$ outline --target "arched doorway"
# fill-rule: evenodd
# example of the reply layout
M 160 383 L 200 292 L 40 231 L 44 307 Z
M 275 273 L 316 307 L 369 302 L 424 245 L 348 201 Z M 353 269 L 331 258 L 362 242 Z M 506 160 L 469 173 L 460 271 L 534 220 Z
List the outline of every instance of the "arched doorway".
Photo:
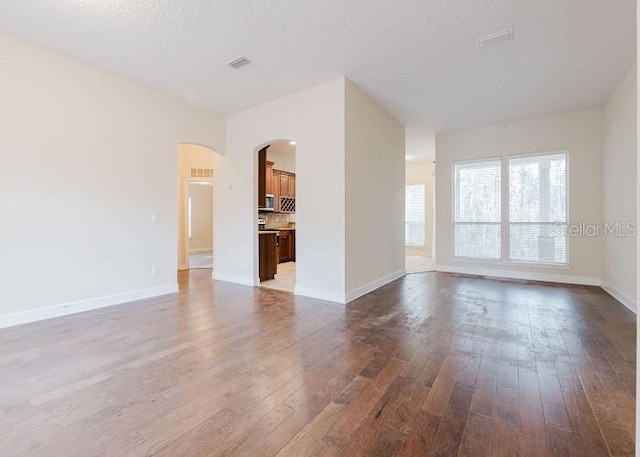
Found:
M 296 201 L 296 142 L 292 140 L 273 140 L 255 149 L 258 159 L 258 174 L 256 178 L 258 193 L 258 212 L 257 216 L 258 250 L 257 264 L 261 286 L 293 293 L 296 285 Z
M 214 151 L 202 145 L 185 143 L 178 145 L 177 157 L 178 229 L 178 270 L 186 270 L 196 268 L 205 268 L 209 269 L 213 268 L 214 233 L 213 211 Z

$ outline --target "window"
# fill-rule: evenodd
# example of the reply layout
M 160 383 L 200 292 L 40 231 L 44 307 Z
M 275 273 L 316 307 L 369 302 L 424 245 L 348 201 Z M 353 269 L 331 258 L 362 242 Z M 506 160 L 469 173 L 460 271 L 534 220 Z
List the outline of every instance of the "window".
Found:
M 501 259 L 501 160 L 493 160 L 458 163 L 453 165 L 454 183 L 454 256 L 483 259 Z
M 413 184 L 405 186 L 405 245 L 412 245 L 425 246 L 425 184 Z
M 565 153 L 515 158 L 509 159 L 509 259 L 516 261 L 567 264 L 567 243 L 565 233 L 567 218 L 567 157 Z

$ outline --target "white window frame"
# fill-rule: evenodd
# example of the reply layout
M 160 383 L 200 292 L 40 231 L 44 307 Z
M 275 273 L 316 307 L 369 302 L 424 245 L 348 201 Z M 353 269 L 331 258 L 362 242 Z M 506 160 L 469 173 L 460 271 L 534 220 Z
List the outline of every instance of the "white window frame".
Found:
M 504 229 L 503 227 L 504 213 L 503 195 L 504 191 L 504 165 L 502 156 L 493 156 L 481 158 L 451 162 L 451 193 L 452 197 L 451 202 L 451 241 L 450 254 L 452 259 L 463 262 L 476 262 L 496 264 L 501 264 L 504 256 Z M 490 162 L 492 161 L 497 162 L 498 160 L 501 164 L 500 185 L 501 202 L 500 200 L 501 210 L 501 217 L 499 222 L 501 242 L 500 249 L 500 258 L 488 258 L 461 256 L 455 256 L 455 228 L 458 223 L 455 220 L 455 209 L 457 193 L 455 182 L 455 166 L 478 163 Z M 486 225 L 496 225 L 496 222 L 491 222 Z M 472 223 L 479 225 L 484 223 Z
M 511 159 L 518 159 L 532 157 L 541 157 L 564 154 L 565 158 L 566 181 L 565 188 L 566 189 L 565 196 L 565 223 L 568 228 L 570 217 L 570 208 L 569 204 L 570 186 L 570 156 L 568 148 L 559 150 L 545 151 L 520 154 L 511 154 L 506 156 L 505 164 L 507 172 L 507 189 L 506 196 L 507 200 L 506 217 L 507 215 L 506 230 L 507 237 L 506 241 L 507 245 L 506 257 L 503 262 L 507 264 L 529 266 L 550 267 L 564 269 L 570 268 L 570 239 L 567 235 L 566 246 L 566 254 L 565 263 L 559 263 L 539 262 L 524 260 L 514 260 L 510 259 L 510 231 L 511 225 L 509 209 L 510 209 L 510 181 L 509 164 Z
M 550 263 L 521 260 L 510 260 L 510 184 L 509 161 L 513 159 L 564 154 L 566 163 L 566 225 L 569 226 L 570 216 L 570 151 L 566 149 L 554 150 L 497 156 L 492 156 L 475 159 L 451 162 L 451 232 L 450 256 L 453 261 L 464 263 L 481 263 L 501 265 L 519 265 L 533 267 L 564 269 L 571 269 L 570 256 L 571 252 L 570 245 L 570 238 L 567 236 L 566 251 L 566 263 Z M 455 165 L 495 161 L 499 160 L 501 164 L 501 218 L 500 222 L 501 234 L 501 257 L 497 259 L 455 256 L 455 201 L 456 197 L 455 178 Z

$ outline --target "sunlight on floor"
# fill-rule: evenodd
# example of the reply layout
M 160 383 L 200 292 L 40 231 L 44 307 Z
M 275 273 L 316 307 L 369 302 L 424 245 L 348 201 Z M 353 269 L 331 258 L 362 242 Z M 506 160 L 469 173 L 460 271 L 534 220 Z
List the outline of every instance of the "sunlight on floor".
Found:
M 271 280 L 263 281 L 260 284 L 261 287 L 285 291 L 293 293 L 294 291 L 296 280 L 296 262 L 286 262 L 278 265 L 275 279 Z
M 201 268 L 203 269 L 212 268 L 213 264 L 213 251 L 209 251 L 205 252 L 197 252 L 189 254 L 189 269 L 197 269 Z
M 412 255 L 405 255 L 405 263 L 406 273 L 413 273 L 430 271 L 434 270 L 433 262 L 431 257 Z

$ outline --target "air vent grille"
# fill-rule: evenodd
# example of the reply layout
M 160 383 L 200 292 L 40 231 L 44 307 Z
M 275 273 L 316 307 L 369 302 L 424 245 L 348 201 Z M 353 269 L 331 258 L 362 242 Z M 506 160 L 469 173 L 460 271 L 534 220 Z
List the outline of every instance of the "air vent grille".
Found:
M 243 57 L 239 57 L 239 58 L 233 60 L 227 63 L 227 65 L 235 69 L 238 69 L 247 65 L 251 63 L 247 58 Z
M 212 178 L 213 176 L 213 169 L 211 168 L 191 168 L 190 173 L 191 171 L 191 177 L 194 178 Z

